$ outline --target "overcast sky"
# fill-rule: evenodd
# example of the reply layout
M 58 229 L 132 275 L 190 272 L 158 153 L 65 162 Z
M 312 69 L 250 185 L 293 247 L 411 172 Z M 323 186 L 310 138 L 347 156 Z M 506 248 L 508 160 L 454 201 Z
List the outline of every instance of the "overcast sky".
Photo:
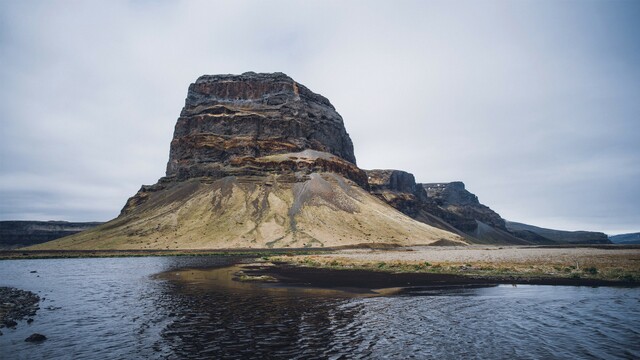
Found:
M 48 1 L 0 1 L 0 219 L 103 221 L 116 217 L 126 200 L 144 184 L 153 184 L 164 174 L 173 129 L 190 83 L 203 74 L 282 71 L 331 101 L 342 116 L 354 143 L 358 165 L 363 168 L 392 168 L 410 171 L 421 182 L 465 181 L 467 188 L 506 219 L 547 227 L 572 230 L 584 229 L 614 233 L 640 231 L 640 2 L 636 1 L 384 1 Z

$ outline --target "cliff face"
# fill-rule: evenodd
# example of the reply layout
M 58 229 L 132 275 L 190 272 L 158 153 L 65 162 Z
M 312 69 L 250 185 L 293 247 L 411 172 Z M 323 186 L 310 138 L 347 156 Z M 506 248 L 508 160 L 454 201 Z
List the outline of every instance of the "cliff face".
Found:
M 326 98 L 313 92 L 282 73 L 268 74 L 245 73 L 241 75 L 225 75 L 203 76 L 190 85 L 185 105 L 176 124 L 167 167 L 167 176 L 182 180 L 205 176 L 218 179 L 231 175 L 253 175 L 257 172 L 284 170 L 309 172 L 323 170 L 338 172 L 365 185 L 364 176 L 355 166 L 356 161 L 351 140 L 345 129 L 342 118 Z M 285 163 L 273 155 L 292 154 Z M 301 165 L 296 158 L 303 158 L 307 160 Z M 304 150 L 312 151 L 301 155 Z
M 268 74 L 245 73 L 241 75 L 202 76 L 190 86 L 185 104 L 175 127 L 166 174 L 156 184 L 142 187 L 125 205 L 119 217 L 90 231 L 34 247 L 38 249 L 159 249 L 316 247 L 382 243 L 397 245 L 429 244 L 440 241 L 465 244 L 460 236 L 411 219 L 369 193 L 367 174 L 357 167 L 352 144 L 341 117 L 327 99 L 315 93 L 282 73 Z
M 425 190 L 420 185 L 415 182 L 415 178 L 413 174 L 399 170 L 384 170 L 376 169 L 366 171 L 368 178 L 371 193 L 403 213 L 419 221 L 438 228 L 456 233 L 463 236 L 465 235 L 443 219 L 446 214 L 437 207 L 436 203 L 429 199 Z
M 76 222 L 54 221 L 0 221 L 0 249 L 10 249 L 33 245 L 49 241 L 71 235 L 90 229 L 101 224 L 100 222 L 84 222 L 80 223 Z
M 371 193 L 410 217 L 426 224 L 459 234 L 470 242 L 483 244 L 522 245 L 579 244 L 609 243 L 606 234 L 584 231 L 573 232 L 547 229 L 505 221 L 499 214 L 480 202 L 477 196 L 467 190 L 462 182 L 417 184 L 414 176 L 408 172 L 397 170 L 366 170 Z
M 463 182 L 424 184 L 417 184 L 412 174 L 398 170 L 367 170 L 371 193 L 375 195 L 403 213 L 419 221 L 441 229 L 457 233 L 471 242 L 495 244 L 526 244 L 530 242 L 514 236 L 505 229 L 505 221 L 496 213 L 486 206 L 481 204 L 476 196 L 466 190 Z
M 477 196 L 466 190 L 463 182 L 451 182 L 449 183 L 435 183 L 421 184 L 427 194 L 427 197 L 432 200 L 442 209 L 447 212 L 459 215 L 459 220 L 452 220 L 455 227 L 463 229 L 466 231 L 474 231 L 477 226 L 476 221 L 480 221 L 488 225 L 502 230 L 506 230 L 505 221 L 495 212 L 488 207 L 480 203 Z

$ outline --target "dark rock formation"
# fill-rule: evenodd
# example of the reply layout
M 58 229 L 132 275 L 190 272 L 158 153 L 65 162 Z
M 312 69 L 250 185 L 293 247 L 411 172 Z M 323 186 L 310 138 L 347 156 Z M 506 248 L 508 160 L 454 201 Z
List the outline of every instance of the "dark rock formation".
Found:
M 442 210 L 433 199 L 430 199 L 421 184 L 416 184 L 414 174 L 399 170 L 384 170 L 376 169 L 366 171 L 368 178 L 371 193 L 403 213 L 419 221 L 438 228 L 456 233 L 460 235 L 468 238 L 461 229 L 455 227 L 451 223 L 459 223 L 464 220 L 456 215 Z
M 463 182 L 424 184 L 417 184 L 412 174 L 397 170 L 368 170 L 367 174 L 371 193 L 375 195 L 403 213 L 417 220 L 435 227 L 456 233 L 464 237 L 471 242 L 489 244 L 550 244 L 555 242 L 532 233 L 528 238 L 518 237 L 508 231 L 505 226 L 505 220 L 488 207 L 480 203 L 477 196 L 466 190 Z
M 92 228 L 101 224 L 100 222 L 76 222 L 54 221 L 0 221 L 0 249 L 11 249 L 43 243 L 48 241 L 67 236 Z
M 509 221 L 505 225 L 512 233 L 524 236 L 523 234 L 529 232 L 550 240 L 555 243 L 564 244 L 610 244 L 612 243 L 606 234 L 600 232 L 582 231 L 567 231 L 550 229 Z
M 446 211 L 460 216 L 460 222 L 452 224 L 457 228 L 463 229 L 463 231 L 473 231 L 477 226 L 476 221 L 480 221 L 492 227 L 506 230 L 505 221 L 495 212 L 488 207 L 480 203 L 477 196 L 466 190 L 463 182 L 451 182 L 449 183 L 433 183 L 421 184 L 425 190 L 429 199 L 433 200 L 440 208 Z
M 167 176 L 182 180 L 204 176 L 219 178 L 230 175 L 249 175 L 253 172 L 272 171 L 281 166 L 291 171 L 300 171 L 309 167 L 316 170 L 331 167 L 345 168 L 347 173 L 357 172 L 356 161 L 351 140 L 345 129 L 342 118 L 326 98 L 312 92 L 283 73 L 259 74 L 249 72 L 239 75 L 205 75 L 190 85 L 185 105 L 175 127 L 167 169 Z M 330 157 L 322 156 L 302 165 L 293 161 L 286 164 L 255 164 L 255 159 L 271 155 L 302 152 L 304 150 L 313 150 L 334 155 L 341 160 L 339 164 L 333 164 Z M 270 169 L 263 168 L 270 165 Z

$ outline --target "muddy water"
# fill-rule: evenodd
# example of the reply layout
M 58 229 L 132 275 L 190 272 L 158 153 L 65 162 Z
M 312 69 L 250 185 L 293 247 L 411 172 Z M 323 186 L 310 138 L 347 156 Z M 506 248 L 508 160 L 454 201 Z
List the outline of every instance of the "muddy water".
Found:
M 330 290 L 287 288 L 232 280 L 239 268 L 227 267 L 242 259 L 227 257 L 152 257 L 146 258 L 28 260 L 0 261 L 0 286 L 12 286 L 38 293 L 43 300 L 32 324 L 21 321 L 16 329 L 0 329 L 0 359 L 26 358 L 195 358 L 305 358 L 518 358 L 640 358 L 640 289 L 537 286 L 502 286 L 470 289 L 416 290 L 402 295 L 375 296 Z M 25 343 L 24 339 L 34 332 L 45 334 L 49 339 L 41 344 Z

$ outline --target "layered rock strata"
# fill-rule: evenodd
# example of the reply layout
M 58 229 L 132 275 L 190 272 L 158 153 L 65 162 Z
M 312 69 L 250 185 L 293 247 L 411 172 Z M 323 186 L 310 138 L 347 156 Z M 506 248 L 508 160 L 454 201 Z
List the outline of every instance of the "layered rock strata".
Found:
M 363 173 L 357 168 L 351 140 L 345 129 L 342 118 L 326 98 L 313 92 L 282 73 L 268 74 L 245 73 L 241 75 L 227 75 L 203 76 L 190 85 L 185 105 L 176 124 L 167 167 L 167 176 L 182 180 L 204 176 L 218 178 L 231 175 L 236 176 L 253 175 L 267 171 L 302 171 L 309 173 L 316 171 L 327 171 L 339 173 L 358 182 L 361 186 L 366 184 Z M 269 156 L 291 154 L 287 157 L 275 158 Z

